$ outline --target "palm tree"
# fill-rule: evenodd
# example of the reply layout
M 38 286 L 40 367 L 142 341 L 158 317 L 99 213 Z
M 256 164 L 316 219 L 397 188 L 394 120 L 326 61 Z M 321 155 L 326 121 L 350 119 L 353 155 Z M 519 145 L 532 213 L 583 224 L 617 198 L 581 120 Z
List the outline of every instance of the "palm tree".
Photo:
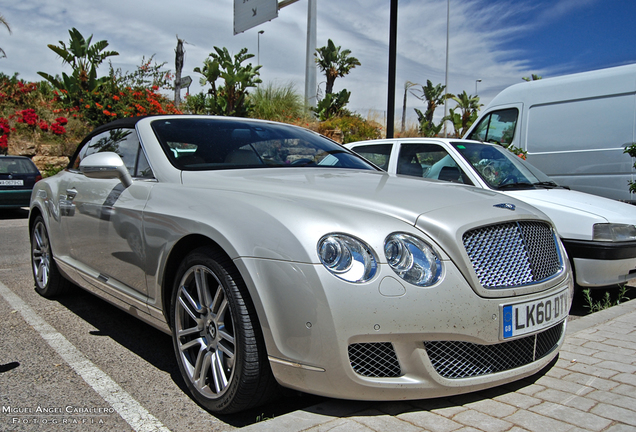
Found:
M 4 25 L 7 29 L 11 35 L 11 29 L 8 23 L 4 17 L 0 14 L 0 25 Z M 5 51 L 1 48 L 0 49 L 0 58 L 5 57 L 6 57 Z
M 531 77 L 523 77 L 521 78 L 525 81 L 530 81 L 541 80 L 542 78 L 543 77 L 536 74 L 532 74 Z
M 407 94 L 409 89 L 420 84 L 409 82 L 411 81 L 406 81 L 404 85 L 403 109 L 402 111 L 401 130 L 402 135 L 405 131 L 405 120 L 406 114 Z
M 87 39 L 75 28 L 69 30 L 70 38 L 68 48 L 64 42 L 60 41 L 60 46 L 49 44 L 48 47 L 62 58 L 63 63 L 68 63 L 73 69 L 73 75 L 70 77 L 63 73 L 63 81 L 42 72 L 37 73 L 46 79 L 57 88 L 66 90 L 70 93 L 76 93 L 79 91 L 92 91 L 100 84 L 109 78 L 105 77 L 98 80 L 96 69 L 107 57 L 118 55 L 117 51 L 104 51 L 108 44 L 106 40 L 98 41 L 91 45 L 92 35 Z
M 316 53 L 314 53 L 316 63 L 321 71 L 325 73 L 327 82 L 325 92 L 327 94 L 333 93 L 333 86 L 336 78 L 345 76 L 356 66 L 362 65 L 357 58 L 350 56 L 351 51 L 347 49 L 341 51 L 341 47 L 335 45 L 330 38 L 327 45 L 316 49 Z
M 459 136 L 463 136 L 468 129 L 477 118 L 478 116 L 478 112 L 483 105 L 479 103 L 480 98 L 477 96 L 468 95 L 465 90 L 462 93 L 456 96 L 451 94 L 449 97 L 457 103 L 455 109 L 459 108 L 461 117 L 461 131 L 457 129 L 457 125 L 455 125 L 456 132 L 458 132 Z M 453 121 L 454 125 L 455 121 Z
M 424 116 L 425 120 L 430 124 L 432 124 L 435 109 L 444 102 L 444 91 L 446 86 L 439 84 L 434 86 L 430 80 L 427 80 L 426 86 L 420 85 L 421 89 L 419 89 L 411 92 L 419 99 L 426 102 L 427 106 Z M 448 95 L 449 97 L 453 95 Z

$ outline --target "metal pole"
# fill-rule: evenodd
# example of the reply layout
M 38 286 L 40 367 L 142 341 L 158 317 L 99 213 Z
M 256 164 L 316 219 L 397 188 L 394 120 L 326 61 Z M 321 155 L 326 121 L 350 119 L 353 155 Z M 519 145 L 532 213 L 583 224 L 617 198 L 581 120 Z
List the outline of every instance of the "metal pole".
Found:
M 390 23 L 389 57 L 388 83 L 387 110 L 386 138 L 394 138 L 394 126 L 395 104 L 396 69 L 397 41 L 397 29 L 398 7 L 398 0 L 391 0 Z
M 258 33 L 257 40 L 257 61 L 258 65 L 261 65 L 260 60 L 260 35 L 264 33 L 264 30 L 260 30 Z
M 444 125 L 443 129 L 444 131 L 444 137 L 447 137 L 447 128 L 446 123 L 447 123 L 445 119 L 447 115 L 447 103 L 448 81 L 449 55 L 449 32 L 450 10 L 450 0 L 447 0 L 447 24 L 446 47 L 446 57 L 445 80 L 444 103 L 444 121 L 443 119 Z
M 477 83 L 482 82 L 482 80 L 481 79 L 477 79 L 475 82 L 475 96 L 479 95 L 478 94 L 478 90 Z
M 308 0 L 307 31 L 306 62 L 305 85 L 305 100 L 308 107 L 316 107 L 317 79 L 317 70 L 314 55 L 317 43 L 316 40 L 317 0 Z

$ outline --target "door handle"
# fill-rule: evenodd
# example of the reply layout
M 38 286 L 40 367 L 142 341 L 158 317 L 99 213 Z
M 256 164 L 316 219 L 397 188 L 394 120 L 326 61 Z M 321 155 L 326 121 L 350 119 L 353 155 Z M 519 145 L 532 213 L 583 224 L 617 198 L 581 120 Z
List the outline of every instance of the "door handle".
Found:
M 72 188 L 73 189 L 67 189 L 66 192 L 66 198 L 68 201 L 72 201 L 76 196 L 78 192 L 76 189 Z

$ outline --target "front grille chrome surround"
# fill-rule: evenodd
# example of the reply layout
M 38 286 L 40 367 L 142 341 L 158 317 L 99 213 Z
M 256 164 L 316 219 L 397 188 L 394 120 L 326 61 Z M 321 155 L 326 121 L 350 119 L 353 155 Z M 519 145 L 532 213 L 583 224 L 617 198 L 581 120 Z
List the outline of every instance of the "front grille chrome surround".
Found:
M 349 345 L 348 350 L 350 363 L 353 369 L 357 374 L 365 377 L 384 378 L 392 378 L 402 376 L 401 368 L 392 343 L 388 342 L 380 342 L 378 343 L 358 343 Z
M 563 258 L 560 251 L 556 234 L 549 224 L 538 221 L 519 221 L 481 227 L 467 231 L 463 236 L 463 243 L 479 281 L 482 286 L 487 289 L 497 289 L 519 287 L 533 284 L 545 281 L 559 274 L 564 268 Z
M 556 350 L 563 335 L 565 326 L 563 322 L 555 326 L 536 334 L 509 341 L 491 345 L 482 345 L 459 341 L 430 341 L 424 342 L 427 354 L 434 368 L 439 375 L 445 378 L 452 379 L 467 378 L 486 375 L 509 370 L 529 364 L 546 356 Z

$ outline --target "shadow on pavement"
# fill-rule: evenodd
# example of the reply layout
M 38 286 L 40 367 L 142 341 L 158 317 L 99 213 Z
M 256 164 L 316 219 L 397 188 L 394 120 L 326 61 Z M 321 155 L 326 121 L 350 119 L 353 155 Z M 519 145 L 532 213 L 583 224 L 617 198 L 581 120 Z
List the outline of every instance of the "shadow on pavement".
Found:
M 70 294 L 55 300 L 98 330 L 90 332 L 93 336 L 101 337 L 107 336 L 125 348 L 159 369 L 169 374 L 174 383 L 183 391 L 185 397 L 189 397 L 186 385 L 182 378 L 174 355 L 172 341 L 170 336 L 130 315 L 107 302 L 75 286 Z M 215 416 L 222 421 L 235 427 L 244 427 L 265 419 L 279 417 L 285 414 L 321 403 L 327 399 L 289 390 L 283 389 L 281 397 L 272 403 L 233 415 Z
M 29 208 L 21 208 L 19 209 L 0 209 L 0 220 L 22 219 L 26 219 L 29 214 Z

